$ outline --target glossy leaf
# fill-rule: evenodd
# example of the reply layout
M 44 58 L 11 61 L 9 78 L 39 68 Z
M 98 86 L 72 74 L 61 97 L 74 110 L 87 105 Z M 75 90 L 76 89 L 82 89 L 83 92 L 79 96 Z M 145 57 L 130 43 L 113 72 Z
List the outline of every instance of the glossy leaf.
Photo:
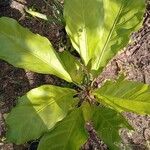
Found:
M 39 138 L 41 135 L 49 130 L 54 127 L 54 126 L 57 122 L 62 120 L 67 114 L 70 109 L 72 109 L 75 100 L 73 98 L 74 94 L 76 94 L 75 90 L 49 85 L 45 85 L 38 88 L 33 89 L 24 96 L 19 99 L 19 103 L 18 104 L 11 112 L 8 116 L 6 120 L 6 122 L 8 126 L 7 138 L 8 140 L 17 144 L 21 144 L 31 140 Z
M 111 109 L 102 107 L 96 107 L 94 110 L 93 116 L 92 119 L 94 126 L 94 127 L 98 133 L 99 137 L 104 141 L 104 143 L 108 145 L 109 149 L 110 150 L 120 150 L 120 148 L 119 147 L 122 141 L 120 136 L 119 133 L 119 129 L 124 128 L 131 128 L 129 124 L 127 122 L 122 116 L 122 115 Z
M 71 39 L 72 43 L 74 47 L 79 53 L 84 61 L 85 64 L 87 65 L 90 60 L 92 63 L 92 70 L 98 70 L 102 71 L 103 67 L 105 67 L 109 60 L 122 48 L 128 43 L 130 33 L 137 29 L 140 25 L 142 20 L 145 8 L 145 0 L 137 0 L 136 2 L 131 0 L 65 0 L 64 11 L 64 17 L 66 21 L 66 30 Z
M 119 112 L 126 111 L 130 111 L 142 114 L 150 114 L 150 87 L 149 85 L 135 82 L 123 80 L 121 78 L 116 81 L 107 81 L 104 85 L 104 86 L 97 90 L 96 90 L 94 94 L 96 95 L 98 101 L 119 111 Z
M 68 52 L 66 51 L 63 52 L 59 54 L 59 55 L 65 67 L 65 68 L 69 74 L 72 79 L 72 81 L 77 82 L 75 83 L 81 84 L 81 83 L 83 79 L 83 74 L 82 67 L 80 63 L 77 59 L 78 58 L 76 58 Z
M 64 67 L 61 63 L 60 59 L 57 54 L 54 50 L 51 44 L 48 40 L 48 39 L 37 34 L 34 34 L 27 29 L 24 28 L 20 25 L 15 20 L 10 18 L 3 17 L 1 18 L 0 19 L 0 59 L 2 59 L 8 62 L 16 67 L 27 69 L 36 72 L 46 74 L 52 74 L 71 82 L 71 79 L 69 75 L 64 68 Z
M 68 115 L 63 121 L 59 122 L 53 130 L 45 135 L 43 137 L 40 142 L 38 149 L 39 150 L 79 150 L 81 146 L 85 143 L 87 139 L 87 135 L 85 130 L 84 125 L 85 124 L 83 116 L 82 111 L 81 109 L 76 109 Z

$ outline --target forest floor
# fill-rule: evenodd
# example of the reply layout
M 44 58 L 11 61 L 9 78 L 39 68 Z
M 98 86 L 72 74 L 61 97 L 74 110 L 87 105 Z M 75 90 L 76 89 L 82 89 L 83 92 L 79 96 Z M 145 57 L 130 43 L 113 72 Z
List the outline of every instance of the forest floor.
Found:
M 27 91 L 40 85 L 47 84 L 59 85 L 63 86 L 65 82 L 52 75 L 43 75 L 31 72 L 26 70 L 15 68 L 9 64 L 4 61 L 0 61 L 0 150 L 36 150 L 37 142 L 32 142 L 22 145 L 17 146 L 17 145 L 10 143 L 5 143 L 5 138 L 6 126 L 4 120 L 5 117 L 16 104 L 17 100 L 17 97 L 24 95 Z M 114 78 L 121 72 L 125 73 L 127 79 L 131 80 L 145 83 L 150 84 L 150 2 L 148 1 L 147 9 L 143 20 L 143 27 L 137 32 L 132 34 L 131 36 L 133 43 L 129 45 L 121 51 L 118 55 L 114 57 L 104 71 L 102 75 L 98 77 L 97 81 L 100 85 L 105 79 Z M 50 40 L 57 51 L 61 51 L 65 48 L 62 46 L 66 44 L 66 34 L 64 30 L 64 25 L 60 24 L 48 22 L 41 19 L 35 18 L 31 16 L 24 11 L 25 8 L 31 8 L 50 17 L 55 15 L 55 8 L 53 4 L 52 0 L 16 0 L 12 0 L 10 4 L 6 5 L 0 5 L 0 17 L 3 16 L 11 17 L 17 20 L 22 26 L 29 28 L 32 32 L 37 33 L 46 37 Z M 143 116 L 127 112 L 124 114 L 129 121 L 136 130 L 131 132 L 125 129 L 120 132 L 123 138 L 123 145 L 121 149 L 122 150 L 127 148 L 129 144 L 133 150 L 150 150 L 150 143 L 148 142 L 150 139 L 150 116 L 147 115 Z

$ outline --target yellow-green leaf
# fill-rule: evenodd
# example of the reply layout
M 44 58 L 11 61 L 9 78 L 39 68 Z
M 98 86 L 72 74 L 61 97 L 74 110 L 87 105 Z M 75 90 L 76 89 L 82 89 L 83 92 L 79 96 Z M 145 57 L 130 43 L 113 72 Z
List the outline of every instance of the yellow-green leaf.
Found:
M 69 74 L 73 82 L 78 83 L 76 84 L 81 84 L 83 79 L 83 72 L 81 64 L 77 59 L 77 58 L 70 54 L 69 52 L 65 51 L 61 53 L 59 53 L 59 55 L 64 65 L 66 70 Z
M 111 109 L 102 107 L 95 107 L 93 113 L 92 122 L 93 120 L 94 127 L 98 133 L 99 137 L 104 141 L 104 143 L 108 145 L 109 150 L 120 150 L 119 146 L 121 145 L 122 140 L 119 134 L 119 129 L 123 128 L 127 128 L 131 129 L 130 125 L 128 123 L 122 115 Z
M 81 56 L 86 66 L 90 60 L 92 63 L 92 70 L 98 70 L 102 71 L 103 67 L 105 67 L 109 60 L 122 48 L 128 43 L 129 39 L 130 33 L 136 30 L 141 24 L 145 8 L 145 0 L 136 0 L 136 2 L 132 0 L 65 0 L 64 11 L 64 17 L 66 21 L 66 30 L 71 39 L 72 43 L 74 47 L 78 52 Z
M 9 18 L 4 17 L 0 18 L 0 59 L 2 59 L 17 67 L 30 70 L 39 73 L 48 74 L 52 74 L 64 79 L 70 82 L 72 81 L 70 76 L 64 68 L 64 67 L 61 63 L 61 61 L 57 54 L 54 50 L 51 44 L 48 40 L 48 39 L 37 34 L 34 34 L 27 29 L 18 24 L 16 20 Z
M 87 138 L 87 134 L 84 127 L 85 123 L 83 115 L 81 108 L 77 109 L 76 109 L 69 114 L 65 119 L 58 123 L 54 129 L 50 132 L 43 136 L 39 144 L 38 150 L 79 150 L 84 143 L 86 142 Z
M 126 111 L 130 111 L 142 114 L 150 114 L 150 86 L 146 84 L 130 81 L 118 79 L 115 83 L 115 81 L 108 81 L 100 88 L 94 92 L 95 96 L 96 96 L 98 101 L 119 111 L 119 112 Z
M 60 121 L 67 115 L 68 111 L 72 109 L 74 102 L 75 104 L 73 97 L 76 93 L 77 92 L 73 90 L 68 88 L 63 88 L 55 86 L 49 85 L 45 85 L 34 89 L 29 92 L 24 96 L 19 99 L 19 102 L 16 107 L 12 109 L 6 120 L 6 122 L 8 126 L 7 139 L 12 142 L 18 144 L 22 144 L 28 141 L 36 139 L 40 137 L 43 133 L 47 132 L 52 128 L 53 128 L 56 123 Z

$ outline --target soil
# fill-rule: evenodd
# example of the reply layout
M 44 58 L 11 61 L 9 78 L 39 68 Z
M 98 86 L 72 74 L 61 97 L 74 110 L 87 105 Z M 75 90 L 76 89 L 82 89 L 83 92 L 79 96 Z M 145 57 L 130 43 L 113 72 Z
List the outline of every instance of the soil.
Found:
M 9 64 L 4 61 L 0 61 L 0 114 L 0 150 L 25 150 L 29 149 L 36 150 L 38 142 L 34 141 L 26 144 L 17 146 L 17 145 L 10 143 L 5 143 L 4 139 L 5 139 L 6 126 L 4 120 L 5 117 L 16 104 L 17 102 L 17 97 L 21 96 L 31 89 L 40 85 L 47 84 L 52 84 L 61 86 L 65 86 L 66 82 L 54 76 L 50 75 L 43 75 L 31 72 L 26 70 L 15 68 Z M 122 50 L 122 52 L 113 58 L 108 65 L 101 76 L 98 77 L 97 82 L 99 86 L 105 79 L 116 78 L 119 73 L 123 71 L 127 79 L 145 83 L 150 84 L 150 19 L 150 1 L 148 1 L 147 10 L 144 17 L 143 27 L 137 32 L 132 34 L 131 38 L 135 41 Z M 28 27 L 32 32 L 37 33 L 46 37 L 50 40 L 57 51 L 60 51 L 65 48 L 62 46 L 66 43 L 64 28 L 63 24 L 50 23 L 46 21 L 32 17 L 26 13 L 25 14 L 24 8 L 34 8 L 35 10 L 48 16 L 55 16 L 55 11 L 51 0 L 47 0 L 48 4 L 43 0 L 13 0 L 10 2 L 7 1 L 0 6 L 0 17 L 3 16 L 11 17 L 19 21 L 19 23 L 25 27 Z M 125 149 L 129 149 L 128 144 L 134 150 L 146 150 L 150 149 L 150 145 L 147 140 L 150 140 L 150 116 L 146 115 L 146 116 L 137 115 L 129 112 L 124 114 L 125 116 L 134 127 L 135 131 L 130 132 L 126 129 L 121 130 L 120 132 L 123 139 L 121 150 Z M 107 146 L 99 139 L 97 139 L 95 131 L 91 126 L 90 129 L 90 137 L 88 141 L 84 146 L 84 149 L 91 150 L 95 147 L 102 147 L 96 149 L 107 149 Z M 97 146 L 97 142 L 100 146 Z

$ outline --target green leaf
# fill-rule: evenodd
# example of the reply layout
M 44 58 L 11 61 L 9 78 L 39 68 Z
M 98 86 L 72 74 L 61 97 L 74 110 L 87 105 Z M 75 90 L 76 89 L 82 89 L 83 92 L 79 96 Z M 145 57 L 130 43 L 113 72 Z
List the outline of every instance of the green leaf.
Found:
M 64 68 L 64 67 L 61 63 L 61 61 L 57 54 L 54 50 L 51 44 L 48 40 L 48 39 L 37 34 L 34 34 L 27 29 L 24 28 L 20 25 L 15 20 L 10 18 L 3 17 L 1 18 L 0 19 L 0 59 L 2 59 L 8 62 L 16 67 L 27 69 L 36 72 L 46 74 L 52 74 L 71 82 L 71 79 L 69 75 Z
M 63 52 L 59 54 L 59 55 L 67 71 L 72 79 L 72 81 L 77 82 L 75 83 L 81 84 L 81 83 L 83 79 L 83 74 L 82 67 L 80 63 L 77 59 L 78 58 L 76 58 L 68 52 L 66 51 Z
M 119 111 L 119 112 L 126 111 L 130 111 L 142 114 L 150 114 L 150 87 L 149 85 L 135 82 L 118 79 L 115 83 L 115 81 L 108 81 L 99 89 L 94 92 L 94 93 L 96 96 L 98 101 Z
M 24 96 L 19 99 L 19 103 L 18 104 L 11 112 L 8 116 L 6 120 L 6 122 L 8 126 L 7 138 L 8 140 L 17 144 L 21 144 L 31 140 L 39 138 L 42 134 L 50 130 L 59 121 L 60 121 L 67 115 L 68 111 L 72 109 L 75 99 L 74 101 L 73 97 L 76 93 L 77 92 L 71 89 L 65 88 L 49 85 L 45 85 L 34 89 L 29 92 Z
M 58 123 L 54 129 L 50 132 L 45 135 L 44 135 L 39 144 L 38 150 L 79 150 L 81 146 L 85 143 L 87 139 L 87 135 L 84 127 L 85 121 L 84 123 L 84 118 L 82 112 L 83 111 L 79 108 L 80 109 L 76 109 L 68 115 L 65 119 Z
M 94 127 L 98 133 L 99 137 L 104 141 L 104 143 L 108 145 L 109 149 L 110 150 L 120 150 L 120 148 L 119 147 L 122 141 L 120 136 L 119 133 L 119 129 L 123 128 L 127 128 L 126 127 L 130 129 L 131 128 L 129 124 L 127 122 L 122 116 L 122 115 L 111 109 L 107 108 L 99 107 L 95 107 L 93 114 L 92 120 L 94 125 Z
M 84 118 L 84 119 L 87 123 L 90 119 L 91 121 L 91 119 L 93 115 L 93 109 L 96 107 L 92 107 L 92 105 L 87 102 L 84 101 L 82 104 L 82 110 Z
M 145 0 L 137 0 L 136 2 L 131 0 L 65 0 L 64 11 L 64 17 L 66 21 L 66 30 L 71 39 L 72 43 L 74 47 L 79 53 L 84 61 L 86 66 L 91 59 L 92 61 L 92 70 L 98 70 L 102 71 L 103 67 L 105 67 L 108 62 L 116 53 L 128 43 L 130 33 L 138 29 L 141 23 L 143 16 L 145 8 Z
M 25 11 L 32 16 L 35 17 L 48 21 L 48 17 L 44 14 L 37 12 L 33 10 L 32 9 L 32 8 L 27 9 L 29 8 L 25 8 Z

